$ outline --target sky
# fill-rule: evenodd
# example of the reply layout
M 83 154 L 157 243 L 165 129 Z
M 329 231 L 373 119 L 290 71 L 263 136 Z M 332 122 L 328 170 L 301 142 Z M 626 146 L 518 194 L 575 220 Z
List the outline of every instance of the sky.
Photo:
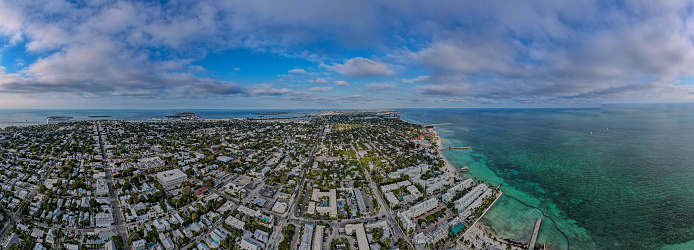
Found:
M 336 1 L 330 0 L 197 1 L 21 0 L 0 0 L 0 108 L 10 109 L 35 108 L 217 108 L 221 109 L 363 108 L 498 107 L 553 107 L 598 106 L 605 103 L 664 102 L 692 102 L 694 98 L 694 4 L 690 1 L 613 1 L 499 0 L 495 1 L 463 0 L 403 0 L 399 1 L 371 0 Z

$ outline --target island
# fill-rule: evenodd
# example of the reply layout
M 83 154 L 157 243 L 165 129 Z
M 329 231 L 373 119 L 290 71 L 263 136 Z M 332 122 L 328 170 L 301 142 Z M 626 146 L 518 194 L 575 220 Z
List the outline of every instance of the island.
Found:
M 192 113 L 182 112 L 167 119 L 135 122 L 106 120 L 73 121 L 15 128 L 3 132 L 0 142 L 0 160 L 7 162 L 0 177 L 10 190 L 0 202 L 0 215 L 3 219 L 1 235 L 9 242 L 23 248 L 45 247 L 127 249 L 392 249 L 449 249 L 454 247 L 476 245 L 468 239 L 478 229 L 475 225 L 502 194 L 498 188 L 481 180 L 461 178 L 458 169 L 448 162 L 441 152 L 443 147 L 434 127 L 415 124 L 400 119 L 398 110 L 358 110 L 354 111 L 328 111 L 280 121 L 243 119 L 219 120 L 204 120 Z M 498 247 L 513 247 L 498 240 Z

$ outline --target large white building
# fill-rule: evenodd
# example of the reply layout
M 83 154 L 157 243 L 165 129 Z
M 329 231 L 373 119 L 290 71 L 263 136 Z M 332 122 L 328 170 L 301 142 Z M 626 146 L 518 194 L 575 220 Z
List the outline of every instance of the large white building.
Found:
M 97 213 L 95 217 L 95 221 L 96 227 L 111 227 L 114 219 L 111 213 Z
M 447 203 L 448 202 L 455 197 L 455 194 L 459 191 L 470 187 L 474 184 L 472 179 L 467 179 L 457 184 L 448 190 L 442 197 L 443 202 Z
M 409 214 L 408 215 L 412 218 L 418 217 L 419 216 L 437 207 L 439 202 L 437 198 L 436 199 L 435 197 L 428 200 L 422 202 L 413 206 L 408 210 Z
M 403 225 L 402 225 L 405 230 L 405 231 L 410 232 L 408 231 L 413 231 L 416 229 L 416 225 L 415 224 L 409 216 L 407 216 L 407 214 L 402 212 L 398 212 L 397 216 L 399 218 Z
M 472 210 L 482 205 L 484 201 L 484 199 L 492 195 L 493 190 L 491 189 L 487 189 L 483 194 L 479 196 L 476 200 L 465 209 L 463 210 L 459 210 L 459 218 L 462 220 L 466 219 L 466 218 L 472 214 Z
M 363 250 L 361 249 L 370 250 L 369 243 L 364 227 L 364 224 L 360 223 L 358 224 L 350 224 L 346 225 L 345 232 L 349 231 L 350 232 L 354 231 L 356 234 L 358 246 L 358 250 Z
M 322 242 L 323 234 L 325 226 L 321 225 L 316 225 L 315 230 L 315 234 L 313 242 L 313 250 L 322 250 L 323 240 Z
M 481 194 L 487 190 L 488 190 L 488 187 L 484 184 L 479 184 L 469 192 L 459 199 L 454 202 L 454 206 L 459 212 L 464 210 L 466 208 L 478 198 Z
M 181 184 L 182 182 L 187 180 L 187 175 L 183 172 L 182 171 L 177 169 L 172 169 L 174 170 L 170 170 L 157 173 L 157 177 L 161 185 L 163 186 L 167 189 L 171 189 Z
M 104 195 L 108 194 L 109 190 L 107 183 L 105 179 L 97 179 L 95 187 L 95 194 L 98 196 Z
M 337 217 L 337 206 L 336 189 L 331 189 L 327 192 L 321 192 L 320 190 L 316 189 L 313 192 L 312 196 L 312 200 L 315 201 L 319 201 L 320 196 L 321 197 L 328 196 L 329 198 L 329 202 L 328 206 L 317 206 L 316 208 L 316 212 L 321 213 L 328 213 L 330 217 Z
M 304 226 L 304 228 L 303 233 L 301 237 L 301 241 L 299 249 L 302 250 L 310 250 L 312 245 L 313 233 L 314 230 L 313 225 L 308 225 L 308 224 Z

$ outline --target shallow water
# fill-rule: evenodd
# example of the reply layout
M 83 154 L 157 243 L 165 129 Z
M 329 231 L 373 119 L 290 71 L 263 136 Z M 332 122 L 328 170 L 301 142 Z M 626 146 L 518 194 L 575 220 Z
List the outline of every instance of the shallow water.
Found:
M 694 106 L 689 104 L 670 104 L 666 105 L 620 105 L 604 106 L 600 109 L 471 109 L 409 110 L 402 116 L 406 120 L 426 124 L 452 123 L 437 126 L 437 130 L 445 140 L 443 146 L 472 146 L 474 150 L 447 150 L 443 152 L 457 167 L 470 166 L 469 176 L 487 180 L 496 185 L 503 184 L 502 189 L 505 193 L 542 209 L 556 220 L 559 228 L 567 234 L 573 249 L 654 249 L 666 246 L 683 249 L 688 245 L 674 245 L 694 241 L 694 184 L 691 180 L 694 175 Z M 530 240 L 535 219 L 543 215 L 537 210 L 531 209 L 508 197 L 502 197 L 482 221 L 502 236 L 526 242 Z M 550 221 L 544 219 L 537 242 L 549 244 L 553 249 L 565 249 L 567 242 Z

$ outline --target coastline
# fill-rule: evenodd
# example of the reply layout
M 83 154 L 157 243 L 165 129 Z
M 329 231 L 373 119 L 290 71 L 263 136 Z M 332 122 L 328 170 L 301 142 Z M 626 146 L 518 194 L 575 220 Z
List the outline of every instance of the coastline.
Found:
M 443 139 L 439 136 L 437 132 L 435 131 L 436 127 L 434 127 L 433 130 L 434 136 L 435 134 L 437 149 L 438 155 L 443 159 L 444 163 L 444 168 L 445 170 L 454 174 L 457 174 L 457 176 L 462 178 L 462 176 L 458 173 L 458 169 L 453 165 L 443 153 L 442 151 L 443 145 Z
M 527 248 L 527 246 L 520 247 L 517 242 L 512 242 L 512 240 L 501 237 L 497 234 L 491 226 L 487 225 L 482 222 L 482 218 L 495 204 L 504 193 L 500 191 L 498 196 L 494 201 L 484 212 L 481 217 L 476 220 L 470 227 L 466 229 L 460 239 L 467 240 L 478 249 L 482 249 L 483 245 L 495 247 L 501 249 L 506 249 L 506 245 L 511 244 L 511 249 L 520 250 Z M 452 173 L 462 179 L 462 174 L 459 173 L 455 165 L 451 163 L 447 157 L 443 153 L 443 140 L 436 131 L 436 126 L 432 130 L 432 131 L 436 139 L 436 143 L 438 155 L 444 160 L 444 170 Z M 464 249 L 464 244 L 457 244 L 457 249 Z

